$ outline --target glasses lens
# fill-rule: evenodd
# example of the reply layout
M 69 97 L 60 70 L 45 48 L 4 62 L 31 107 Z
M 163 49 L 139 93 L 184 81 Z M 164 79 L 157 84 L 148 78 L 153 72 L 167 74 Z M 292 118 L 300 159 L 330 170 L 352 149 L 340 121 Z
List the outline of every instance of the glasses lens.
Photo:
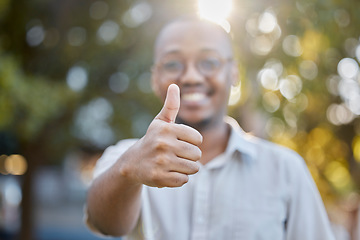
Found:
M 216 73 L 221 67 L 222 63 L 220 59 L 215 57 L 207 57 L 198 61 L 198 68 L 201 73 L 207 76 L 210 76 Z
M 175 60 L 175 59 L 173 60 L 167 60 L 162 63 L 161 68 L 164 74 L 168 74 L 167 75 L 172 77 L 174 76 L 178 76 L 183 73 L 184 68 L 184 64 L 179 60 Z

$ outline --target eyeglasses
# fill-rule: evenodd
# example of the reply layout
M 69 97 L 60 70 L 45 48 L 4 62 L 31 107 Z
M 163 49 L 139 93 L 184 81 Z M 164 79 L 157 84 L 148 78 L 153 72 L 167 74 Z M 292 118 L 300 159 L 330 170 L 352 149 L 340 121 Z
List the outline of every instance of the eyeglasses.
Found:
M 177 79 L 183 75 L 186 69 L 187 64 L 185 60 L 179 57 L 172 56 L 162 59 L 159 63 L 155 65 L 163 76 L 170 79 Z M 223 67 L 227 62 L 232 61 L 232 58 L 228 58 L 224 59 L 219 56 L 215 56 L 211 55 L 212 56 L 203 56 L 197 59 L 194 64 L 196 68 L 203 76 L 208 77 L 214 77 Z

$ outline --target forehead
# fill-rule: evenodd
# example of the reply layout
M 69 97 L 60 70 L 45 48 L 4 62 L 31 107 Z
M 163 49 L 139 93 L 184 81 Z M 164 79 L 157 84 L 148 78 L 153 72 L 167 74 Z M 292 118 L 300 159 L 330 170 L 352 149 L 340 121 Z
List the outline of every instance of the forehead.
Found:
M 231 42 L 229 37 L 225 31 L 220 27 L 213 24 L 200 21 L 177 21 L 169 24 L 161 31 L 156 42 L 155 51 L 155 60 L 157 60 L 163 56 L 170 53 L 178 53 L 183 55 L 190 56 L 206 51 L 212 51 L 217 53 L 225 58 L 231 57 L 232 53 Z

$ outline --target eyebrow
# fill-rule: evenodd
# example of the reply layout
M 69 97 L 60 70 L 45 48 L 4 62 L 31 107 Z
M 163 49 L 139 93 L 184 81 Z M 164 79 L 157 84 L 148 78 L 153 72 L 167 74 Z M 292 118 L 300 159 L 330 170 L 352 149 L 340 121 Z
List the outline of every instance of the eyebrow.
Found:
M 217 50 L 210 48 L 202 48 L 204 49 L 200 49 L 199 53 L 201 54 L 202 53 L 215 53 L 221 55 Z M 165 54 L 162 54 L 162 56 L 173 55 L 177 54 L 181 54 L 181 50 L 176 49 L 172 49 L 174 50 L 170 50 L 163 53 Z

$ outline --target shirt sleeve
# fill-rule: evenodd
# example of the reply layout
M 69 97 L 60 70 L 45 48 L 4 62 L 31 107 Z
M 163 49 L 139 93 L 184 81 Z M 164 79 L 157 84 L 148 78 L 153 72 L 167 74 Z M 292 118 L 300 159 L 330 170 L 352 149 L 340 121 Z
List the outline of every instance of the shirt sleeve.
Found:
M 125 140 L 120 141 L 115 145 L 111 146 L 106 149 L 103 154 L 99 159 L 96 164 L 95 167 L 93 174 L 93 179 L 97 178 L 100 175 L 107 170 L 113 165 L 115 164 L 115 163 L 123 153 L 133 145 L 138 140 L 136 139 L 127 139 Z
M 331 240 L 335 240 L 327 214 L 320 195 L 315 183 L 312 178 L 304 161 L 298 154 L 293 161 L 291 161 L 290 179 L 291 179 L 289 188 L 291 193 L 288 209 L 287 229 L 286 236 L 286 240 L 301 240 L 305 239 L 310 240 L 319 240 L 324 239 Z
M 130 148 L 137 140 L 138 139 L 126 139 L 128 140 L 123 140 L 114 145 L 107 148 L 97 162 L 94 169 L 92 181 L 98 177 L 112 166 L 126 150 Z M 85 204 L 83 211 L 84 212 L 83 221 L 88 228 L 95 234 L 102 237 L 107 237 L 103 234 L 93 225 L 88 216 L 88 209 L 86 205 Z

